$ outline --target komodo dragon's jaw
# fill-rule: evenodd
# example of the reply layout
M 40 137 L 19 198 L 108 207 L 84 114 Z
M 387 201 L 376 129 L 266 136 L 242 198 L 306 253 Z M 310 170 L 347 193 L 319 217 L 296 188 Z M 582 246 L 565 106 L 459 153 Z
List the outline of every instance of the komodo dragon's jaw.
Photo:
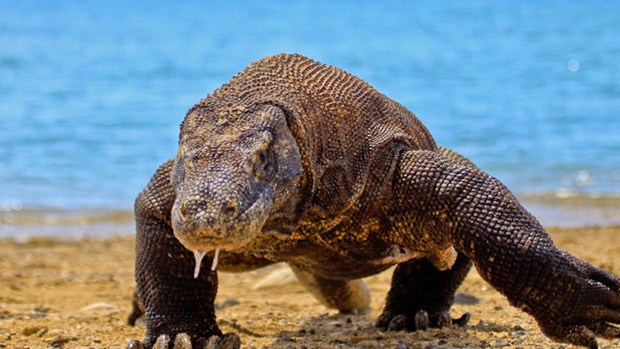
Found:
M 273 191 L 269 188 L 263 188 L 258 193 L 256 198 L 246 203 L 237 203 L 243 200 L 243 194 L 237 194 L 238 198 L 223 202 L 214 198 L 211 200 L 207 199 L 198 199 L 199 196 L 180 194 L 177 199 L 173 208 L 172 218 L 174 235 L 186 248 L 192 251 L 210 251 L 218 249 L 233 251 L 243 247 L 253 240 L 261 230 L 270 212 L 273 201 Z M 190 213 L 189 205 L 200 206 Z M 227 191 L 234 192 L 231 188 L 222 188 Z

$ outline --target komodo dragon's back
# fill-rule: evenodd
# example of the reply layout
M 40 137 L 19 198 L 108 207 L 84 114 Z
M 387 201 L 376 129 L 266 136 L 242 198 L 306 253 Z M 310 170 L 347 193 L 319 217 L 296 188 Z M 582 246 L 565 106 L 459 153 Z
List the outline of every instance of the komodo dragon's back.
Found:
M 281 54 L 266 57 L 252 64 L 202 101 L 208 103 L 244 102 L 248 104 L 255 103 L 269 103 L 286 106 L 288 110 L 293 111 L 289 121 L 304 138 L 324 142 L 313 146 L 322 147 L 327 156 L 346 150 L 356 149 L 361 153 L 368 153 L 370 149 L 361 147 L 375 147 L 389 138 L 402 137 L 402 140 L 415 149 L 435 150 L 436 145 L 430 133 L 419 119 L 410 111 L 398 103 L 390 99 L 362 80 L 336 67 L 320 63 L 298 54 Z M 335 144 L 326 144 L 325 142 L 334 140 L 345 143 Z
M 318 62 L 298 54 L 280 54 L 266 57 L 251 64 L 191 109 L 189 113 L 199 113 L 203 115 L 219 115 L 212 110 L 224 108 L 238 108 L 243 105 L 270 104 L 286 109 L 289 126 L 299 144 L 307 181 L 311 182 L 312 193 L 308 193 L 308 197 L 313 197 L 327 215 L 336 215 L 349 206 L 367 189 L 368 177 L 372 173 L 369 169 L 389 170 L 389 160 L 395 152 L 393 147 L 404 147 L 414 149 L 437 150 L 437 146 L 431 134 L 421 121 L 408 109 L 387 97 L 362 80 L 336 67 Z M 340 183 L 337 194 L 330 189 L 333 182 Z M 385 177 L 388 173 L 374 173 L 378 177 Z M 332 202 L 333 197 L 339 198 L 337 203 Z

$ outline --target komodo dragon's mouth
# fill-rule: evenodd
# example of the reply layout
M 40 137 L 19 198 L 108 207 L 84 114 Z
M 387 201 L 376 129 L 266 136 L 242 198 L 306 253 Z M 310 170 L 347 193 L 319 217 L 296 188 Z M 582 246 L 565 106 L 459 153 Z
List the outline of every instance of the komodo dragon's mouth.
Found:
M 224 221 L 221 225 L 209 226 L 200 226 L 185 230 L 182 224 L 177 229 L 173 229 L 176 237 L 187 249 L 193 252 L 195 260 L 194 278 L 197 278 L 200 272 L 201 264 L 202 260 L 208 251 L 215 251 L 211 267 L 211 270 L 215 271 L 217 267 L 220 250 L 229 251 L 235 251 L 242 248 L 252 241 L 255 236 L 260 232 L 268 216 L 266 213 L 274 195 L 269 191 L 267 192 L 262 192 L 248 205 L 238 214 L 235 221 L 229 222 Z

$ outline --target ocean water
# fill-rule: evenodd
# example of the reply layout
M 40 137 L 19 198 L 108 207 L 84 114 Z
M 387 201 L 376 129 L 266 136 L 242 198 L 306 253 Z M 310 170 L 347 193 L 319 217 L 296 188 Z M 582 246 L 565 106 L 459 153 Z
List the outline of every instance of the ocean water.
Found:
M 620 3 L 608 1 L 503 2 L 367 1 L 267 1 L 233 3 L 222 1 L 169 2 L 73 1 L 0 1 L 0 235 L 132 233 L 132 202 L 159 164 L 175 154 L 178 129 L 187 109 L 251 62 L 263 56 L 281 52 L 297 52 L 344 69 L 360 77 L 390 97 L 404 104 L 424 121 L 439 143 L 463 153 L 485 170 L 503 181 L 545 225 L 585 225 L 620 224 L 620 24 Z

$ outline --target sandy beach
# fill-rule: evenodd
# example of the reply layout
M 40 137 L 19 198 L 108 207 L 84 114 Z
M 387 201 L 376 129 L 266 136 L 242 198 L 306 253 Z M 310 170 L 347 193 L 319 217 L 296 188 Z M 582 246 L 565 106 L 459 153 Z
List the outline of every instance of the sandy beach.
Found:
M 542 335 L 532 318 L 510 306 L 504 297 L 487 285 L 473 269 L 459 290 L 458 303 L 453 308 L 453 316 L 459 316 L 464 312 L 472 313 L 468 327 L 407 333 L 388 333 L 377 330 L 372 325 L 382 309 L 392 270 L 366 279 L 374 297 L 371 311 L 365 314 L 343 315 L 322 306 L 297 283 L 283 264 L 252 272 L 239 274 L 220 273 L 220 289 L 216 303 L 219 324 L 224 332 L 234 331 L 240 334 L 244 348 L 523 348 L 572 348 L 570 346 L 553 343 Z M 132 237 L 114 237 L 103 240 L 84 240 L 73 242 L 56 241 L 49 238 L 32 238 L 26 242 L 0 241 L 0 348 L 123 348 L 130 339 L 142 339 L 146 330 L 143 322 L 132 328 L 126 324 L 133 287 L 134 242 Z M 554 228 L 548 229 L 557 245 L 603 269 L 620 274 L 620 227 L 595 228 Z M 601 340 L 601 348 L 620 348 L 620 340 L 610 341 Z

